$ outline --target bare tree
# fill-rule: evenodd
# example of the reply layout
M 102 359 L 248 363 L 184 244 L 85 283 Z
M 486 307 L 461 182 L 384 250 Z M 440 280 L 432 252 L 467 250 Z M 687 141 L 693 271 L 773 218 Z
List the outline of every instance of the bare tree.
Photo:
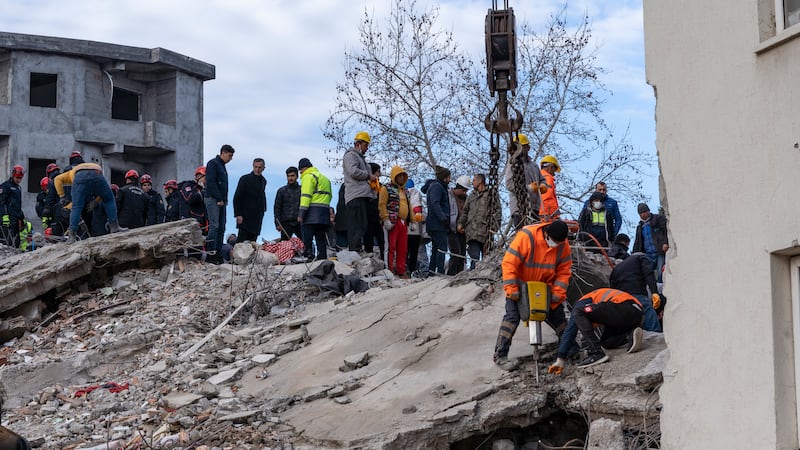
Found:
M 598 181 L 605 181 L 610 186 L 618 200 L 636 202 L 642 199 L 642 179 L 645 175 L 644 169 L 652 164 L 653 156 L 634 148 L 629 142 L 627 129 L 618 137 L 603 119 L 604 98 L 611 94 L 599 79 L 606 72 L 597 64 L 597 48 L 591 45 L 592 30 L 589 17 L 585 14 L 576 26 L 571 28 L 568 22 L 566 5 L 549 17 L 545 33 L 539 33 L 527 24 L 522 24 L 518 40 L 518 86 L 514 105 L 523 112 L 525 119 L 522 132 L 526 133 L 532 143 L 531 157 L 537 160 L 547 154 L 556 155 L 563 169 L 557 177 L 558 193 L 562 209 L 577 217 L 583 202 Z
M 337 103 L 325 125 L 324 135 L 337 145 L 328 151 L 328 159 L 338 159 L 351 142 L 356 131 L 363 129 L 372 134 L 369 158 L 383 165 L 401 164 L 413 177 L 418 173 L 430 174 L 437 163 L 449 167 L 455 175 L 487 171 L 489 164 L 489 135 L 483 125 L 484 116 L 495 106 L 486 86 L 485 64 L 474 64 L 458 47 L 451 33 L 437 27 L 438 7 L 419 12 L 415 0 L 394 0 L 389 16 L 381 23 L 366 12 L 360 26 L 361 48 L 345 52 L 345 78 L 337 87 Z M 597 63 L 597 49 L 591 45 L 591 22 L 585 14 L 576 26 L 569 25 L 565 6 L 551 15 L 542 34 L 523 22 L 518 29 L 518 87 L 511 103 L 524 114 L 523 133 L 527 134 L 532 145 L 531 157 L 537 160 L 546 154 L 556 155 L 563 168 L 557 179 L 559 196 L 563 209 L 577 217 L 583 202 L 598 181 L 606 181 L 620 203 L 640 201 L 644 168 L 652 164 L 653 156 L 634 148 L 629 142 L 627 131 L 617 137 L 603 119 L 604 98 L 611 94 L 600 80 L 603 70 Z M 502 152 L 501 169 L 508 157 Z
M 368 131 L 372 138 L 369 158 L 384 165 L 402 164 L 412 175 L 418 171 L 432 174 L 435 164 L 449 165 L 459 157 L 463 139 L 459 132 L 470 117 L 463 109 L 469 107 L 462 94 L 471 80 L 471 62 L 459 49 L 450 32 L 437 28 L 438 6 L 419 12 L 415 0 L 394 0 L 388 17 L 381 23 L 366 11 L 359 27 L 361 38 L 361 49 L 344 52 L 345 80 L 337 86 L 337 105 L 325 124 L 324 136 L 336 143 L 336 148 L 327 150 L 329 159 L 338 159 L 342 151 L 350 146 L 355 132 L 361 129 Z

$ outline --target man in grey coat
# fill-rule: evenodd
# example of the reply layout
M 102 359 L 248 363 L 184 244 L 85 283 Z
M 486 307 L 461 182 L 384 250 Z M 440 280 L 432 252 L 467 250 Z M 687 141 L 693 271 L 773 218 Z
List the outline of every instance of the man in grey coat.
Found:
M 355 134 L 354 146 L 347 151 L 343 158 L 343 172 L 344 178 L 346 219 L 348 226 L 348 250 L 359 252 L 363 251 L 363 238 L 368 226 L 369 201 L 375 196 L 369 182 L 376 180 L 367 163 L 364 156 L 368 149 L 371 140 L 369 134 L 363 130 Z M 373 243 L 368 243 L 367 251 L 371 251 Z
M 486 184 L 486 174 L 479 173 L 474 175 L 472 182 L 473 190 L 467 199 L 461 216 L 458 221 L 458 232 L 465 234 L 468 253 L 471 261 L 469 269 L 474 269 L 476 262 L 482 258 L 487 244 L 491 243 L 493 235 L 497 230 L 490 230 L 490 219 L 494 216 L 495 223 L 499 225 L 501 218 L 501 205 L 495 190 L 495 198 L 493 211 L 489 212 L 489 206 L 491 191 Z

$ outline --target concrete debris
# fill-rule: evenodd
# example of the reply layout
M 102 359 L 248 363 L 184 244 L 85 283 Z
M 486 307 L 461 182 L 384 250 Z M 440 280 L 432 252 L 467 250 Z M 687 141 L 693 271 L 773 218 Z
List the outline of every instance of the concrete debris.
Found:
M 450 278 L 376 281 L 367 292 L 339 297 L 310 288 L 301 277 L 314 264 L 293 266 L 235 265 L 214 266 L 189 259 L 161 282 L 158 264 L 119 272 L 103 286 L 91 285 L 65 293 L 44 315 L 53 318 L 0 347 L 0 378 L 9 395 L 4 407 L 4 424 L 43 448 L 224 448 L 251 449 L 328 448 L 445 449 L 458 440 L 504 428 L 534 425 L 558 410 L 591 411 L 592 416 L 616 419 L 624 430 L 658 422 L 660 404 L 657 389 L 667 355 L 662 335 L 646 332 L 643 351 L 628 355 L 624 350 L 609 350 L 611 362 L 583 372 L 568 364 L 562 376 L 546 375 L 537 385 L 527 333 L 517 332 L 509 357 L 522 360 L 522 368 L 513 374 L 498 370 L 490 356 L 504 308 L 499 281 L 488 283 L 476 273 Z M 545 364 L 554 359 L 556 336 L 545 326 L 545 344 L 539 356 Z M 79 398 L 74 393 L 97 387 Z
M 621 422 L 605 418 L 601 418 L 592 421 L 590 427 L 586 449 L 619 450 L 624 450 L 628 448 L 625 442 L 623 434 L 623 427 Z

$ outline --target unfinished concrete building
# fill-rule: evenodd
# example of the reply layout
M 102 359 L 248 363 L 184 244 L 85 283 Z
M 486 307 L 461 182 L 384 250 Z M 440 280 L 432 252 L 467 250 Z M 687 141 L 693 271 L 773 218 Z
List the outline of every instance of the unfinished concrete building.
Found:
M 796 449 L 800 448 L 800 240 L 800 216 L 795 208 L 800 187 L 800 103 L 798 81 L 800 58 L 800 1 L 750 0 L 671 1 L 644 0 L 644 22 L 647 78 L 657 94 L 656 121 L 658 157 L 662 175 L 662 199 L 668 203 L 671 234 L 665 282 L 668 303 L 664 331 L 670 354 L 660 395 L 663 404 L 661 449 Z
M 47 164 L 54 162 L 65 168 L 71 151 L 80 151 L 85 160 L 101 164 L 108 179 L 117 184 L 124 184 L 124 173 L 131 168 L 151 174 L 157 187 L 168 179 L 191 179 L 196 167 L 203 163 L 203 82 L 215 78 L 215 69 L 213 65 L 161 48 L 148 49 L 90 41 L 0 32 L 0 179 L 5 180 L 12 166 L 18 164 L 26 168 L 27 173 L 23 183 L 23 201 L 26 217 L 35 218 L 34 203 Z

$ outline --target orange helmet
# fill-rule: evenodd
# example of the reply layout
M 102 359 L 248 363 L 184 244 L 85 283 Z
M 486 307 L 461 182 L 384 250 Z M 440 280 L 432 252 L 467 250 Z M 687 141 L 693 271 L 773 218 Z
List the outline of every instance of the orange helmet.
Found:
M 138 179 L 139 177 L 138 171 L 132 169 L 125 173 L 125 178 L 133 178 Z

